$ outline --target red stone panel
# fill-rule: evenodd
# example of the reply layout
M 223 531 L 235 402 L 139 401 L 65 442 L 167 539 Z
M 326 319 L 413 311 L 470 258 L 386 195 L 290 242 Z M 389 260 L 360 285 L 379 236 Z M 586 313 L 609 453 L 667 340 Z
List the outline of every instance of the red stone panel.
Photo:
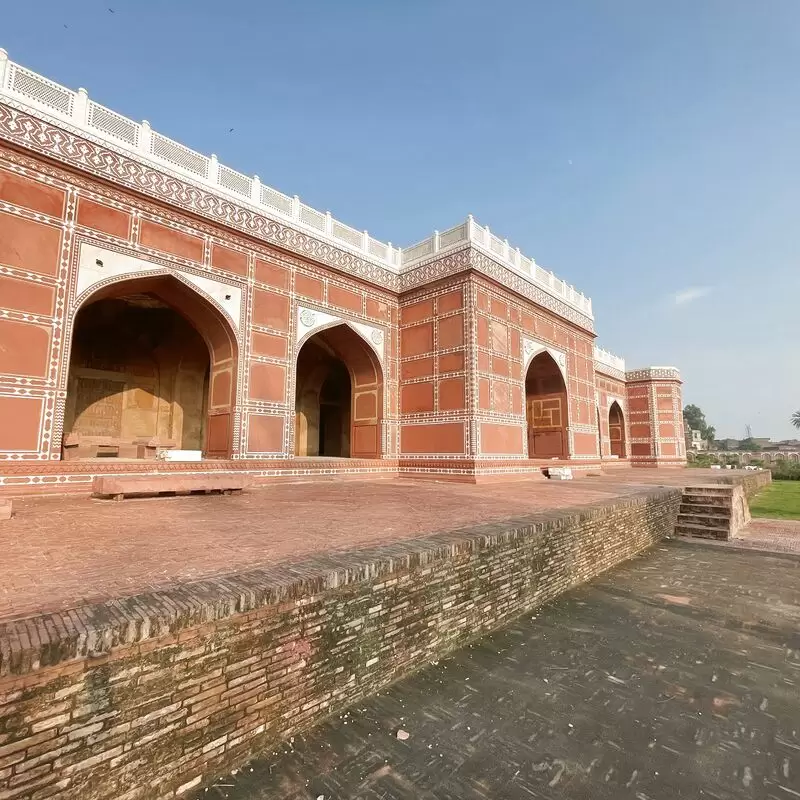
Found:
M 353 456 L 357 457 L 363 454 L 363 457 L 378 457 L 380 449 L 379 440 L 379 430 L 377 425 L 361 425 L 353 427 Z
M 324 282 L 320 280 L 298 272 L 295 276 L 295 290 L 297 294 L 317 301 L 322 301 L 324 297 Z
M 211 377 L 211 405 L 214 407 L 224 406 L 230 403 L 232 384 L 230 369 L 221 369 L 214 372 Z
M 458 422 L 435 424 L 403 425 L 401 429 L 401 453 L 406 454 L 464 454 L 464 423 Z
M 406 380 L 433 375 L 434 365 L 434 361 L 433 357 L 426 357 L 402 362 L 401 367 L 402 378 Z
M 50 346 L 50 329 L 42 326 L 6 319 L 0 319 L 0 374 L 7 374 L 42 377 L 48 376 Z
M 401 388 L 401 412 L 406 414 L 410 413 L 429 412 L 434 410 L 434 384 L 431 382 L 416 383 L 404 384 Z
M 356 420 L 368 420 L 375 419 L 379 414 L 378 404 L 377 391 L 365 391 L 360 393 L 355 397 L 354 408 L 354 415 Z
M 510 365 L 508 360 L 502 357 L 494 356 L 492 359 L 492 370 L 493 374 L 503 377 L 508 377 L 510 374 Z
M 55 288 L 48 286 L 23 280 L 0 275 L 0 307 L 23 312 L 48 316 L 53 313 L 55 294 Z
M 673 457 L 678 455 L 675 442 L 662 442 L 660 448 L 661 452 L 661 456 L 671 456 Z
M 490 327 L 491 348 L 495 353 L 508 354 L 508 326 L 504 323 L 500 322 L 496 320 L 492 320 Z
M 669 412 L 671 416 L 673 409 L 673 401 L 672 397 L 657 397 L 656 405 L 659 412 L 664 411 Z
M 361 313 L 362 309 L 362 296 L 355 292 L 330 284 L 328 290 L 328 301 L 331 305 L 354 312 Z
M 236 274 L 245 277 L 248 275 L 248 259 L 245 253 L 228 248 L 218 244 L 214 243 L 211 249 L 211 265 L 222 270 Z
M 455 348 L 462 346 L 464 342 L 463 329 L 463 314 L 456 315 L 439 320 L 438 325 L 438 348 L 443 349 Z
M 368 297 L 366 300 L 366 313 L 369 317 L 380 320 L 384 322 L 388 322 L 390 318 L 390 313 L 389 306 L 386 302 L 373 299 Z
M 492 410 L 499 413 L 510 413 L 512 410 L 510 384 L 504 381 L 498 380 L 492 380 Z
M 630 434 L 632 438 L 649 438 L 651 435 L 651 427 L 649 422 L 642 422 L 632 421 L 630 424 Z
M 41 223 L 0 212 L 0 264 L 42 274 L 54 276 L 58 273 L 61 241 L 61 233 L 60 229 Z
M 42 420 L 44 400 L 40 398 L 24 397 L 10 397 L 0 396 L 0 451 L 37 451 Z
M 284 418 L 280 416 L 256 414 L 250 414 L 249 419 L 247 447 L 250 452 L 267 452 L 274 453 L 281 452 L 283 447 Z
M 130 235 L 131 215 L 117 209 L 93 201 L 83 197 L 79 197 L 77 211 L 77 221 L 79 225 L 123 239 L 128 239 Z
M 659 438 L 676 438 L 676 428 L 674 424 L 670 423 L 659 424 Z
M 573 437 L 574 441 L 574 453 L 577 455 L 597 455 L 597 437 L 595 434 L 576 432 Z
M 481 452 L 486 455 L 523 455 L 523 429 L 519 426 L 505 425 L 490 423 L 481 423 Z
M 211 414 L 208 418 L 208 425 L 206 441 L 206 449 L 208 453 L 215 453 L 222 457 L 229 455 L 229 449 L 231 425 L 231 414 L 228 412 L 217 414 Z
M 522 386 L 516 384 L 512 384 L 512 413 L 516 415 L 521 415 L 523 412 L 523 401 Z
M 632 456 L 651 456 L 652 452 L 651 443 L 634 443 L 636 442 L 630 444 Z
M 431 317 L 434 312 L 432 299 L 426 299 L 410 305 L 401 307 L 400 312 L 400 320 L 402 325 L 412 324 Z
M 289 331 L 289 297 L 266 290 L 255 289 L 253 295 L 253 320 L 254 324 L 272 328 L 282 331 Z
M 649 399 L 646 397 L 635 397 L 631 396 L 628 403 L 630 412 L 649 412 Z
M 277 403 L 285 402 L 286 390 L 286 367 L 278 364 L 255 362 L 250 365 L 250 397 L 254 400 Z
M 288 289 L 289 285 L 289 271 L 283 267 L 261 260 L 256 260 L 255 265 L 255 280 L 277 288 Z
M 477 358 L 477 367 L 480 372 L 490 372 L 490 356 L 488 352 L 482 351 L 478 351 Z
M 488 378 L 480 378 L 478 386 L 479 402 L 479 408 L 482 410 L 491 410 L 492 405 L 490 395 L 490 383 Z
M 465 406 L 465 384 L 464 379 L 459 377 L 440 380 L 438 384 L 438 405 L 440 411 L 464 410 Z
M 508 315 L 508 305 L 503 301 L 492 296 L 490 304 L 490 310 L 492 315 L 497 318 L 504 320 L 506 320 Z
M 51 216 L 61 218 L 64 212 L 65 194 L 63 190 L 12 172 L 0 170 L 0 200 Z
M 440 373 L 455 372 L 465 370 L 465 356 L 463 352 L 441 354 L 438 358 L 438 369 Z
M 252 352 L 256 355 L 285 359 L 288 353 L 288 341 L 287 337 L 268 333 L 258 332 L 253 332 L 252 337 Z
M 490 346 L 489 322 L 488 318 L 482 315 L 478 315 L 477 320 L 477 344 L 481 347 L 488 348 Z
M 401 356 L 406 357 L 420 355 L 433 351 L 433 324 L 429 322 L 423 324 L 401 329 Z
M 437 300 L 437 311 L 439 315 L 443 314 L 463 308 L 463 291 L 460 289 L 441 295 Z
M 140 244 L 146 247 L 198 262 L 202 262 L 203 258 L 204 243 L 202 238 L 160 224 L 143 218 L 140 224 Z

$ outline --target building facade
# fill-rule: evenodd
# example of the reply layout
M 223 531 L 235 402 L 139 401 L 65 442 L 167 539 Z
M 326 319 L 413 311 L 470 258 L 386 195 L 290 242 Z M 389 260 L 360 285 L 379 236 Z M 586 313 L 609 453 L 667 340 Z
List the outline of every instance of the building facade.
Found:
M 382 242 L 220 163 L 91 101 L 84 90 L 71 91 L 14 63 L 0 50 L 0 492 L 53 487 L 81 489 L 102 471 L 138 472 L 156 469 L 244 469 L 261 479 L 318 475 L 396 475 L 473 480 L 529 475 L 549 464 L 659 466 L 685 463 L 680 374 L 673 366 L 626 371 L 624 360 L 596 347 L 591 301 L 472 219 L 404 250 Z

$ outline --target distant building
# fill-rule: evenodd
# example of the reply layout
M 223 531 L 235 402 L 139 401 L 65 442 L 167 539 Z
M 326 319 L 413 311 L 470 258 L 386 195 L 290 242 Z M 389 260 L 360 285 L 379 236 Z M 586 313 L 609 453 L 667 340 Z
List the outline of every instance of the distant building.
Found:
M 703 439 L 700 431 L 695 429 L 689 429 L 686 431 L 687 435 L 687 452 L 690 450 L 697 452 L 707 451 L 709 448 L 709 442 Z

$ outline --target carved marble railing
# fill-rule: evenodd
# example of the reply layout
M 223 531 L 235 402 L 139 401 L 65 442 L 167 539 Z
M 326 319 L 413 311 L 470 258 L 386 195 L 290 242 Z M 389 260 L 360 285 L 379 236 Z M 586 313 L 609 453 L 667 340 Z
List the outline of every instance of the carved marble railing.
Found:
M 414 267 L 428 258 L 470 244 L 552 296 L 592 318 L 591 300 L 495 235 L 488 228 L 477 224 L 471 217 L 464 223 L 441 233 L 436 232 L 428 239 L 404 250 L 371 237 L 367 231 L 357 230 L 301 202 L 297 196 L 289 196 L 260 182 L 259 176 L 250 177 L 219 163 L 215 155 L 205 156 L 153 130 L 147 121 L 137 122 L 119 114 L 90 99 L 85 89 L 70 90 L 10 60 L 5 50 L 0 49 L 0 99 L 25 108 L 40 117 L 50 118 L 78 133 L 154 166 L 258 209 L 259 213 L 302 230 L 398 273 Z
M 90 99 L 86 90 L 72 91 L 9 60 L 6 51 L 0 49 L 0 98 L 8 97 L 60 121 L 65 122 L 78 131 L 124 151 L 135 157 L 204 185 L 239 201 L 257 206 L 261 213 L 313 233 L 316 237 L 329 240 L 337 246 L 356 251 L 360 255 L 398 272 L 401 262 L 400 249 L 371 237 L 367 231 L 357 230 L 301 202 L 297 196 L 288 196 L 262 183 L 258 176 L 250 177 L 219 163 L 215 155 L 205 156 L 153 130 L 147 121 L 136 122 L 113 111 Z
M 622 373 L 622 379 L 624 379 L 624 374 L 626 370 L 624 358 L 617 356 L 608 351 L 598 347 L 594 347 L 594 359 L 595 363 L 601 370 L 605 368 L 612 371 L 613 374 Z
M 534 260 L 523 255 L 518 248 L 512 248 L 506 239 L 501 239 L 491 232 L 488 226 L 480 226 L 470 215 L 465 222 L 443 232 L 435 231 L 433 235 L 411 247 L 404 249 L 402 255 L 403 269 L 408 269 L 422 262 L 468 244 L 476 247 L 511 270 L 558 299 L 577 309 L 589 318 L 593 318 L 591 299 L 547 270 L 536 264 Z

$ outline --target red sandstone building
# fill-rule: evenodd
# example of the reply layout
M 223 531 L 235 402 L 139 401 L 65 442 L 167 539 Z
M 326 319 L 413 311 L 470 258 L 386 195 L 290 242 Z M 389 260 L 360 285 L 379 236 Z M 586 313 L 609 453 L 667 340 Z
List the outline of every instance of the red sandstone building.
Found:
M 626 371 L 624 361 L 596 347 L 591 301 L 472 219 L 401 251 L 189 148 L 91 101 L 84 90 L 73 92 L 15 64 L 0 49 L 0 491 L 86 489 L 97 473 L 169 470 L 247 470 L 257 479 L 318 474 L 380 474 L 467 480 L 534 474 L 554 463 L 584 467 L 625 463 L 642 467 L 685 463 L 680 373 L 669 366 Z

